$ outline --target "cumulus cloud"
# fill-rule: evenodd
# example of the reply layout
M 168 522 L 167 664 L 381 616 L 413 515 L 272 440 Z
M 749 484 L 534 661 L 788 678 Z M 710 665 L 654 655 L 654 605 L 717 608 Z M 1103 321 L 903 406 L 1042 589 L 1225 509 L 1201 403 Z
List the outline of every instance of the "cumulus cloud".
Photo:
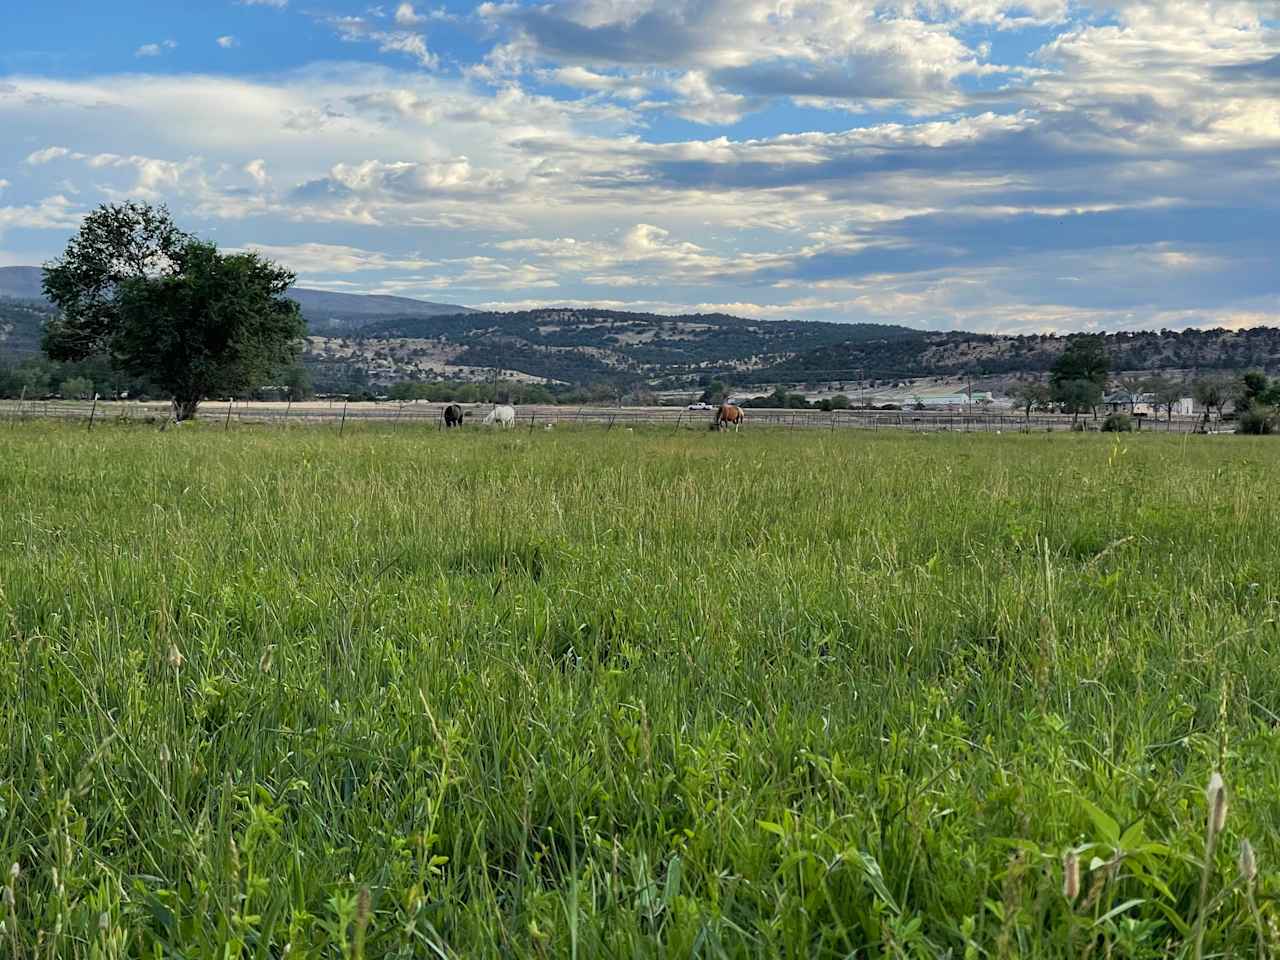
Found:
M 298 244 L 251 244 L 244 248 L 255 250 L 272 259 L 288 264 L 290 268 L 301 274 L 348 274 L 372 271 L 403 270 L 422 270 L 439 266 L 440 261 L 416 256 L 397 256 L 340 244 L 302 243 Z
M 254 181 L 255 185 L 261 188 L 265 187 L 270 183 L 265 160 L 260 158 L 249 162 L 243 168 L 244 172 Z
M 627 99 L 638 100 L 647 95 L 648 88 L 632 79 L 624 76 L 597 73 L 581 66 L 570 66 L 540 72 L 539 77 L 545 81 L 579 89 L 597 92 L 607 92 Z
M 71 155 L 71 151 L 64 147 L 56 146 L 52 146 L 35 151 L 28 155 L 25 162 L 30 165 L 42 165 Z
M 421 34 L 407 30 L 384 31 L 380 29 L 367 18 L 358 16 L 326 17 L 326 22 L 335 30 L 340 38 L 348 42 L 368 42 L 376 44 L 379 52 L 392 52 L 405 54 L 412 57 L 423 67 L 434 68 L 439 63 L 436 55 L 428 49 L 425 39 Z M 396 22 L 401 23 L 398 10 Z
M 486 5 L 479 14 L 494 30 L 487 58 L 452 74 L 332 62 L 267 78 L 136 74 L 76 79 L 9 75 L 0 84 L 0 167 L 9 177 L 5 225 L 57 223 L 103 199 L 138 195 L 166 200 L 182 219 L 232 245 L 270 239 L 275 256 L 306 271 L 311 284 L 356 282 L 413 295 L 448 289 L 482 303 L 605 302 L 683 311 L 715 304 L 749 316 L 853 319 L 1008 330 L 1245 322 L 1280 315 L 1275 246 L 1280 200 L 1280 118 L 1275 107 L 1280 34 L 1267 4 L 1250 0 L 1119 0 L 1101 12 L 1050 0 L 884 0 L 873 5 L 830 0 L 540 0 Z M 397 22 L 394 6 L 324 22 L 350 42 L 435 63 L 419 26 L 438 15 L 419 3 Z M 199 124 L 188 123 L 192 103 L 217 103 Z M 1047 38 L 1030 57 L 1021 52 L 1035 38 Z M 52 252 L 33 243 L 31 263 Z M 795 113 L 787 103 L 826 110 Z
M 215 39 L 218 46 L 224 49 L 230 49 L 239 46 L 239 42 L 237 38 L 231 35 L 224 35 Z
M 1004 23 L 1013 10 L 1024 11 L 1028 5 L 989 0 L 983 3 L 940 4 L 866 4 L 835 0 L 790 0 L 785 5 L 768 0 L 555 0 L 549 3 L 487 3 L 480 8 L 480 15 L 509 32 L 511 39 L 491 56 L 492 63 L 510 71 L 545 61 L 596 69 L 603 63 L 629 77 L 656 71 L 666 74 L 666 88 L 683 101 L 681 115 L 699 122 L 726 123 L 777 98 L 832 100 L 850 107 L 884 101 L 939 106 L 959 101 L 958 80 L 1001 71 L 960 37 L 961 16 L 976 22 Z M 1037 1 L 1029 5 L 1047 20 L 1061 14 L 1061 3 Z
M 159 56 L 167 51 L 170 51 L 177 48 L 177 43 L 171 39 L 156 43 L 148 43 L 138 47 L 135 52 L 135 56 L 140 58 L 153 57 Z
M 428 18 L 417 13 L 412 3 L 404 2 L 397 7 L 394 15 L 394 19 L 397 25 L 408 27 L 412 27 L 425 22 Z
M 256 6 L 261 6 L 279 9 L 287 8 L 289 0 L 236 0 L 238 5 L 251 7 Z
M 81 215 L 71 200 L 62 195 L 52 195 L 35 204 L 0 207 L 0 235 L 4 234 L 7 229 L 16 228 L 27 230 L 51 230 L 78 227 Z

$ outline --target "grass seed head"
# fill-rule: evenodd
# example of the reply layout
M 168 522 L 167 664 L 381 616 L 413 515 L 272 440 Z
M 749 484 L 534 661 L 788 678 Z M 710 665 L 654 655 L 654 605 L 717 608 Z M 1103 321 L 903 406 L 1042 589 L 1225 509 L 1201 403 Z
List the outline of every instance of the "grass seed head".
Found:
M 367 924 L 370 917 L 371 909 L 371 894 L 369 888 L 366 886 L 360 889 L 357 896 L 356 907 L 355 920 L 358 926 L 363 929 Z
M 1063 856 L 1063 894 L 1072 903 L 1078 897 L 1080 889 L 1080 876 L 1078 856 L 1074 850 L 1070 850 Z
M 15 881 L 19 878 L 21 871 L 19 863 L 15 861 L 11 866 L 9 873 L 10 881 Z
M 1209 824 L 1211 833 L 1215 835 L 1221 832 L 1225 825 L 1228 803 L 1225 785 L 1219 772 L 1214 771 L 1205 792 L 1210 814 Z
M 1240 873 L 1247 883 L 1252 884 L 1256 878 L 1257 872 L 1257 866 L 1254 851 L 1248 838 L 1241 840 L 1239 856 L 1239 865 Z
M 110 925 L 110 919 L 108 913 L 104 911 L 100 913 L 98 920 L 98 925 L 99 931 L 105 934 L 109 931 Z
M 6 886 L 0 894 L 0 899 L 2 899 L 5 907 L 9 908 L 13 908 L 15 904 L 15 896 L 11 886 Z
M 184 663 L 185 659 L 181 652 L 175 644 L 171 644 L 168 654 L 168 663 L 170 667 L 176 671 L 180 669 Z

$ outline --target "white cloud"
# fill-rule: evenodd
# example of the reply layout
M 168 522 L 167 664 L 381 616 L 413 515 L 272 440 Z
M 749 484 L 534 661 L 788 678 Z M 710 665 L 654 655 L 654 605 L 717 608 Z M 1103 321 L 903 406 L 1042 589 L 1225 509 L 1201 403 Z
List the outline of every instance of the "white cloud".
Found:
M 238 5 L 245 6 L 264 6 L 279 9 L 287 8 L 289 0 L 237 0 Z
M 0 236 L 9 228 L 19 228 L 29 230 L 49 230 L 75 227 L 79 225 L 80 216 L 69 199 L 61 195 L 53 195 L 34 205 L 0 207 Z
M 424 22 L 429 18 L 417 14 L 412 3 L 405 2 L 398 5 L 394 15 L 396 24 L 407 27 L 411 27 Z
M 135 52 L 135 56 L 141 58 L 160 56 L 164 52 L 176 49 L 177 43 L 171 39 L 156 43 L 148 43 L 138 47 Z
M 647 95 L 649 91 L 645 85 L 627 77 L 597 73 L 577 65 L 542 71 L 538 74 L 543 80 L 575 88 L 596 92 L 607 92 L 627 99 L 638 100 Z
M 286 264 L 300 274 L 352 273 L 369 271 L 404 270 L 422 270 L 439 266 L 441 261 L 415 256 L 395 256 L 345 245 L 314 243 L 280 245 L 250 244 L 244 248 L 258 251 L 270 258 Z
M 1106 17 L 1048 0 L 884 0 L 873 6 L 829 0 L 541 0 L 484 9 L 499 46 L 485 64 L 454 74 L 332 63 L 263 78 L 134 74 L 73 80 L 9 75 L 0 84 L 0 127 L 8 132 L 11 204 L 55 194 L 88 208 L 106 198 L 142 195 L 167 201 L 183 221 L 232 245 L 269 238 L 280 258 L 324 284 L 345 273 L 376 274 L 379 288 L 409 294 L 458 289 L 471 301 L 523 303 L 554 293 L 585 303 L 597 294 L 625 305 L 665 304 L 673 313 L 714 304 L 748 315 L 856 319 L 1003 330 L 1232 322 L 1280 314 L 1273 254 L 1280 189 L 1280 117 L 1274 95 L 1280 34 L 1249 0 L 1210 2 L 1117 3 Z M 434 63 L 434 51 L 388 7 L 357 18 L 322 21 L 348 39 Z M 993 65 L 977 36 L 1030 23 L 1057 24 L 1070 15 L 1030 66 Z M 786 99 L 835 111 L 818 117 L 774 109 L 753 121 L 754 137 L 735 136 L 719 126 Z M 686 125 L 647 127 L 676 115 L 712 127 L 679 139 Z M 192 103 L 218 104 L 191 125 Z M 58 206 L 47 204 L 35 223 L 58 219 Z M 533 78 L 557 95 L 530 91 Z M 419 3 L 414 18 L 437 18 Z
M 216 37 L 216 42 L 218 46 L 224 49 L 230 49 L 239 46 L 239 41 L 235 36 L 229 35 Z
M 423 67 L 434 68 L 438 62 L 438 58 L 428 48 L 422 35 L 408 30 L 383 31 L 374 26 L 366 18 L 357 16 L 336 16 L 323 18 L 343 40 L 349 42 L 371 42 L 377 44 L 379 52 L 391 52 L 402 53 L 412 57 Z
M 259 158 L 249 162 L 243 167 L 243 171 L 250 177 L 259 188 L 264 188 L 269 184 L 270 180 L 264 159 Z
M 506 31 L 510 39 L 490 52 L 489 71 L 513 74 L 547 63 L 599 71 L 604 66 L 634 84 L 653 86 L 658 79 L 681 100 L 680 115 L 701 123 L 727 123 L 778 98 L 836 103 L 845 109 L 900 101 L 913 109 L 941 109 L 958 105 L 963 97 L 956 83 L 961 77 L 986 75 L 1005 69 L 985 61 L 989 48 L 969 45 L 959 36 L 966 21 L 1010 25 L 1052 21 L 1062 15 L 1065 0 L 961 0 L 957 2 L 851 2 L 844 0 L 588 0 L 553 0 L 543 3 L 485 3 L 478 15 Z
M 42 165 L 71 155 L 71 151 L 64 147 L 56 146 L 51 146 L 31 153 L 26 159 L 25 162 L 30 165 Z

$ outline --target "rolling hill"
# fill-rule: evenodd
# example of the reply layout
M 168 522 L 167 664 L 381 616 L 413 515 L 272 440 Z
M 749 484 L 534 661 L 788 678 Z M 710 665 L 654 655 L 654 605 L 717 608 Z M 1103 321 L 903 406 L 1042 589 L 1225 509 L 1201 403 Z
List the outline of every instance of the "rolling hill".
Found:
M 607 310 L 563 308 L 501 313 L 398 297 L 361 295 L 297 288 L 291 292 L 301 305 L 310 331 L 304 357 L 319 382 L 367 381 L 379 385 L 407 379 L 482 380 L 501 370 L 506 378 L 571 383 L 682 385 L 715 375 L 739 384 L 791 383 L 851 380 L 899 381 L 927 377 L 1006 377 L 1047 373 L 1067 341 L 1061 336 L 1019 336 L 927 331 L 881 324 L 751 320 L 722 314 L 664 315 Z M 1254 368 L 1280 374 L 1280 329 L 1260 327 L 1246 330 L 1191 330 L 1107 334 L 1107 345 L 1116 371 L 1241 371 Z M 0 267 L 0 364 L 35 353 L 50 308 L 40 297 L 40 269 L 32 267 Z
M 1050 335 L 1009 336 L 954 332 L 910 331 L 910 335 L 890 339 L 847 342 L 798 354 L 762 371 L 762 378 L 779 381 L 808 381 L 857 376 L 882 380 L 903 380 L 921 377 L 997 377 L 1048 373 L 1067 343 L 1067 337 Z M 1270 373 L 1280 373 L 1280 328 L 1257 327 L 1243 330 L 1191 329 L 1180 331 L 1137 331 L 1104 335 L 1114 372 L 1180 371 L 1188 372 L 1264 370 Z
M 12 299 L 29 300 L 43 300 L 41 268 L 37 267 L 15 266 L 17 267 L 0 267 L 0 297 Z
M 296 287 L 289 294 L 300 304 L 311 333 L 344 335 L 352 333 L 370 323 L 391 317 L 414 318 L 473 312 L 468 307 L 392 296 L 351 294 Z M 0 360 L 6 355 L 24 355 L 38 350 L 41 328 L 51 308 L 43 299 L 41 268 L 28 266 L 0 267 Z
M 309 341 L 308 360 L 314 364 L 362 365 L 374 382 L 443 376 L 475 380 L 490 376 L 495 368 L 534 379 L 576 383 L 603 381 L 623 383 L 654 382 L 695 376 L 709 371 L 743 374 L 775 364 L 802 352 L 868 338 L 889 338 L 911 334 L 906 328 L 861 324 L 749 320 L 722 314 L 663 315 L 606 310 L 556 308 L 506 313 L 480 312 L 449 316 L 398 318 L 367 324 L 352 338 L 315 337 Z

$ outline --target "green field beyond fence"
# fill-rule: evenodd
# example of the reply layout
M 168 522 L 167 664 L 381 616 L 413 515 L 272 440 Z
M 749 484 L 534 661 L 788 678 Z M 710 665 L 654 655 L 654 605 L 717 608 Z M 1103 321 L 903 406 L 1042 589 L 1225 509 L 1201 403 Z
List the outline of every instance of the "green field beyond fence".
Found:
M 1265 439 L 1095 435 L 957 436 L 837 432 L 676 433 L 666 428 L 499 433 L 348 425 L 345 433 L 206 424 L 178 430 L 11 422 L 0 429 L 0 955 L 13 958 L 214 957 L 1129 957 L 1278 955 L 1280 815 L 1279 445 Z M 1207 782 L 1220 769 L 1230 801 L 1206 864 Z

